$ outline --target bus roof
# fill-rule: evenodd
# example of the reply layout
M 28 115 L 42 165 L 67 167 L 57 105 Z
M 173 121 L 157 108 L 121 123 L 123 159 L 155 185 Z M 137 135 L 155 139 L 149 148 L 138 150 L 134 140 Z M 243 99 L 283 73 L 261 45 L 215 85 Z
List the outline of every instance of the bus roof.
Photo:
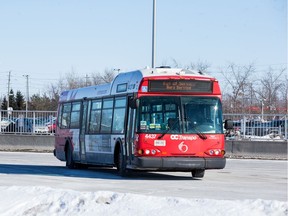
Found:
M 95 98 L 105 96 L 137 92 L 139 89 L 142 80 L 146 78 L 148 79 L 153 78 L 157 78 L 161 79 L 161 77 L 166 78 L 166 79 L 172 77 L 177 78 L 177 77 L 181 78 L 185 77 L 199 79 L 212 80 L 216 79 L 206 74 L 204 74 L 198 71 L 187 69 L 173 68 L 161 67 L 159 68 L 146 68 L 141 70 L 137 70 L 128 72 L 122 72 L 117 75 L 111 83 L 104 84 L 75 89 L 68 90 L 61 93 L 60 97 L 60 101 L 68 101 L 86 98 Z

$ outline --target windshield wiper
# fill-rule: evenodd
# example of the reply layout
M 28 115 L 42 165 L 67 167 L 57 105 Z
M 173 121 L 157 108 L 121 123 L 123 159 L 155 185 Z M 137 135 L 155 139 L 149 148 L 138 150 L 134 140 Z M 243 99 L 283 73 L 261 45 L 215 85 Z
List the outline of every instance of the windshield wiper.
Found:
M 192 125 L 192 127 L 195 131 L 196 133 L 201 139 L 206 140 L 207 138 L 207 136 L 205 134 L 198 130 L 196 126 Z
M 160 139 L 171 130 L 170 129 L 169 127 L 167 130 L 160 135 L 157 139 Z
M 204 140 L 208 139 L 207 138 L 207 136 L 202 132 L 194 125 L 191 123 L 192 130 L 193 128 L 194 130 L 199 137 Z M 187 118 L 186 116 L 185 121 L 190 120 L 191 120 L 188 116 Z
M 176 124 L 179 123 L 178 118 L 176 118 L 177 120 L 173 123 L 171 127 L 168 127 L 168 129 L 160 135 L 157 139 L 160 139 L 172 129 L 173 129 Z

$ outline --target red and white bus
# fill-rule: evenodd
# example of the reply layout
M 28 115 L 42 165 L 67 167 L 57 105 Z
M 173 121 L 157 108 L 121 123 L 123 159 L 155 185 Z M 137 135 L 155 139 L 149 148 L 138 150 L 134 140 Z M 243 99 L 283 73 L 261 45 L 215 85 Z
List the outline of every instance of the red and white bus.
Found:
M 54 154 L 60 161 L 66 161 L 66 166 L 72 168 L 91 165 L 116 167 L 119 174 L 124 177 L 130 170 L 165 171 L 178 171 L 191 172 L 193 177 L 203 178 L 206 169 L 221 169 L 225 167 L 225 140 L 223 130 L 221 98 L 221 94 L 218 81 L 214 78 L 192 70 L 162 67 L 158 68 L 138 70 L 124 73 L 119 73 L 111 83 L 70 90 L 62 92 L 60 97 L 55 138 L 55 147 Z M 231 128 L 231 122 L 227 121 L 225 125 Z

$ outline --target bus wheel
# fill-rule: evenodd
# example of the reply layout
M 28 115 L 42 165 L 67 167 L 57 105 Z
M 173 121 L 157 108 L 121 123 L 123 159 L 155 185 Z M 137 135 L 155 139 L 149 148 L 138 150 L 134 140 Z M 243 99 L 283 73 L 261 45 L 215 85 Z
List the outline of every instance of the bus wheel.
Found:
M 204 169 L 200 169 L 198 170 L 192 170 L 191 174 L 192 172 L 192 177 L 201 178 L 203 178 L 205 173 L 205 170 Z
M 66 167 L 68 167 L 70 169 L 74 169 L 75 167 L 75 163 L 73 157 L 72 148 L 70 146 L 69 144 L 66 150 Z
M 121 145 L 118 152 L 117 165 L 117 171 L 119 175 L 123 177 L 127 176 L 127 172 L 128 173 L 126 169 L 126 161 L 122 152 Z

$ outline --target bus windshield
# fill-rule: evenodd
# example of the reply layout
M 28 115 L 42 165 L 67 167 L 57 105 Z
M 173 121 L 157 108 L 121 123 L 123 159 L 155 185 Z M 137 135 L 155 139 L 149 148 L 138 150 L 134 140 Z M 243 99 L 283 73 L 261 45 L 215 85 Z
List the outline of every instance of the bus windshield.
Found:
M 215 97 L 184 96 L 183 96 L 144 96 L 140 98 L 140 103 L 138 117 L 138 131 L 141 132 L 147 133 L 182 134 L 214 134 L 223 133 L 222 114 L 222 106 L 219 98 Z

